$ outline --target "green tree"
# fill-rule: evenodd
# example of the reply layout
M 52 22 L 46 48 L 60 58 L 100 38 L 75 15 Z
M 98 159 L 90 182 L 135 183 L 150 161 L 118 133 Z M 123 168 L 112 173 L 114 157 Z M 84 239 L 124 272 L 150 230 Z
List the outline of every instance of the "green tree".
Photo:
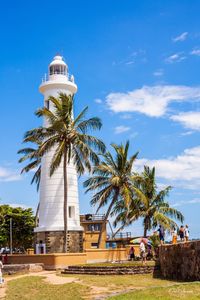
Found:
M 31 208 L 26 209 L 19 207 L 14 208 L 8 205 L 1 205 L 0 208 L 0 246 L 2 247 L 9 246 L 10 228 L 10 220 L 12 217 L 12 225 L 13 247 L 16 248 L 22 248 L 26 249 L 33 246 L 33 231 L 35 224 L 34 216 L 33 212 Z
M 95 117 L 84 119 L 88 108 L 87 106 L 77 117 L 73 118 L 73 113 L 74 101 L 72 96 L 61 93 L 57 98 L 51 96 L 48 100 L 50 101 L 53 107 L 52 111 L 45 107 L 40 109 L 35 113 L 39 117 L 44 117 L 48 126 L 39 127 L 29 131 L 25 135 L 24 143 L 25 142 L 32 140 L 32 142 L 40 140 L 43 142 L 39 147 L 38 152 L 38 157 L 42 157 L 50 151 L 53 151 L 53 156 L 50 167 L 50 176 L 52 176 L 56 169 L 62 164 L 63 169 L 64 189 L 63 209 L 64 221 L 64 246 L 63 251 L 67 253 L 67 209 L 68 205 L 67 200 L 67 174 L 68 164 L 72 161 L 79 175 L 83 175 L 86 170 L 90 172 L 92 168 L 92 164 L 96 164 L 99 162 L 99 158 L 95 151 L 105 152 L 105 146 L 103 142 L 97 138 L 86 133 L 91 130 L 99 130 L 102 125 L 100 118 Z
M 138 213 L 137 218 L 139 217 L 143 219 L 144 233 L 144 237 L 148 236 L 147 235 L 147 231 L 157 227 L 158 225 L 162 225 L 164 228 L 169 230 L 173 227 L 177 227 L 175 220 L 183 222 L 184 218 L 181 212 L 171 207 L 165 199 L 168 195 L 170 190 L 171 190 L 171 186 L 168 186 L 164 189 L 158 191 L 156 183 L 155 172 L 155 166 L 151 170 L 148 166 L 144 166 L 144 170 L 141 175 L 134 176 L 132 188 L 135 194 L 133 199 L 134 203 L 133 205 L 137 205 L 137 211 Z M 135 210 L 131 210 L 127 211 L 126 207 L 124 205 L 124 211 L 122 208 L 123 215 L 129 220 L 129 224 L 135 220 L 136 215 Z
M 92 196 L 91 205 L 97 205 L 97 213 L 103 207 L 108 205 L 104 221 L 104 226 L 106 224 L 109 216 L 114 206 L 118 201 L 123 200 L 124 205 L 128 208 L 131 201 L 131 196 L 132 194 L 130 186 L 131 186 L 131 178 L 132 174 L 133 164 L 137 157 L 138 153 L 134 154 L 129 159 L 129 142 L 126 142 L 125 146 L 121 145 L 111 144 L 111 145 L 114 150 L 114 157 L 109 151 L 102 155 L 102 159 L 100 163 L 94 167 L 92 175 L 89 179 L 84 182 L 84 187 L 86 188 L 86 192 L 97 192 Z M 98 244 L 99 249 L 102 237 L 103 230 L 103 225 L 99 235 Z

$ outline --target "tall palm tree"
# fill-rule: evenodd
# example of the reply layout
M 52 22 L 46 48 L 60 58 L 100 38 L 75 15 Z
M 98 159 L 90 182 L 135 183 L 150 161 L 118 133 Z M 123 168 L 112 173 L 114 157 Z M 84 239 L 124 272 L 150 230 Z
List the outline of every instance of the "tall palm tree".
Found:
M 170 190 L 171 190 L 171 186 L 167 186 L 167 187 L 159 191 L 157 189 L 155 175 L 155 166 L 151 170 L 148 166 L 144 166 L 144 170 L 140 176 L 134 176 L 133 186 L 132 187 L 135 193 L 136 198 L 134 206 L 136 202 L 138 206 L 138 211 L 140 216 L 143 220 L 144 232 L 144 237 L 147 237 L 147 232 L 153 228 L 157 228 L 158 224 L 162 225 L 165 229 L 169 229 L 173 227 L 177 227 L 175 220 L 183 222 L 184 218 L 181 212 L 171 207 L 165 199 L 168 195 Z M 129 219 L 129 224 L 135 220 L 135 210 L 127 212 L 126 206 L 124 208 L 124 216 Z
M 84 182 L 84 187 L 86 188 L 86 192 L 92 191 L 96 191 L 92 198 L 91 203 L 93 205 L 97 205 L 97 213 L 103 207 L 107 205 L 108 206 L 99 236 L 98 241 L 98 249 L 100 246 L 104 225 L 106 224 L 109 216 L 115 203 L 116 203 L 122 198 L 127 208 L 131 200 L 131 191 L 130 189 L 133 164 L 137 157 L 138 152 L 133 155 L 129 158 L 129 152 L 128 154 L 129 146 L 129 142 L 126 142 L 125 146 L 121 145 L 111 144 L 111 145 L 114 150 L 114 157 L 109 151 L 102 155 L 102 159 L 100 163 L 94 167 L 92 175 L 89 179 Z
M 67 174 L 68 164 L 72 161 L 77 171 L 78 175 L 82 175 L 87 170 L 90 172 L 92 168 L 92 164 L 96 165 L 99 161 L 99 158 L 96 152 L 105 152 L 105 147 L 104 142 L 93 136 L 86 133 L 90 130 L 98 130 L 101 128 L 102 124 L 100 119 L 96 117 L 85 119 L 85 117 L 88 107 L 85 108 L 77 117 L 73 118 L 73 113 L 74 101 L 72 96 L 62 93 L 61 92 L 57 98 L 51 96 L 48 100 L 50 101 L 53 107 L 52 111 L 45 107 L 40 109 L 36 112 L 36 116 L 46 118 L 47 126 L 36 128 L 27 132 L 25 135 L 24 141 L 35 140 L 41 139 L 42 143 L 39 147 L 38 154 L 41 158 L 50 151 L 53 151 L 53 155 L 50 167 L 50 176 L 52 176 L 56 169 L 61 165 L 63 169 L 64 193 L 63 205 L 64 227 L 64 242 L 63 251 L 67 253 L 67 232 L 68 228 L 67 223 L 67 209 L 68 205 L 67 200 L 67 196 L 68 192 L 67 187 L 68 183 Z

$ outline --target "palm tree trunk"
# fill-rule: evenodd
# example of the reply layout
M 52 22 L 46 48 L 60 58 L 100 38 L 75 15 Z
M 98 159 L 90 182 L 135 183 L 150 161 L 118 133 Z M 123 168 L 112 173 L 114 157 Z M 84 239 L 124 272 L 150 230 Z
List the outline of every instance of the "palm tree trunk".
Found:
M 39 226 L 38 225 L 38 215 L 39 213 L 40 201 L 37 206 L 35 218 L 35 227 Z
M 64 233 L 63 248 L 63 252 L 66 253 L 68 251 L 67 246 L 67 215 L 68 211 L 67 190 L 67 183 L 68 185 L 67 178 L 67 154 L 65 149 L 64 156 L 63 165 L 63 169 L 64 191 L 64 202 L 63 209 L 64 227 Z
M 147 236 L 148 224 L 148 220 L 146 217 L 144 220 L 144 236 L 146 239 Z
M 113 206 L 113 205 L 117 199 L 118 197 L 118 193 L 115 193 L 115 194 L 111 203 L 110 204 L 105 216 L 104 220 L 102 224 L 98 239 L 98 243 L 97 248 L 100 248 L 100 244 L 101 244 L 102 237 L 104 226 L 106 226 L 107 220 L 110 214 L 111 210 Z

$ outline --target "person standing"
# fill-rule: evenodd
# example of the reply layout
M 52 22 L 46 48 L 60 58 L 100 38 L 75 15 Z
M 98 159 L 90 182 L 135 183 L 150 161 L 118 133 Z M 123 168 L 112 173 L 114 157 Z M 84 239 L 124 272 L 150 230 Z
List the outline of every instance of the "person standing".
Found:
M 185 232 L 184 230 L 185 237 L 185 241 L 188 242 L 189 240 L 189 230 L 188 225 L 185 225 Z
M 160 243 L 161 241 L 161 245 L 164 244 L 164 240 L 165 234 L 164 227 L 160 225 L 159 226 L 159 230 L 158 228 Z
M 176 244 L 177 242 L 177 231 L 175 227 L 174 227 L 172 231 L 171 230 L 172 238 L 172 244 Z
M 129 253 L 130 259 L 132 262 L 135 258 L 135 250 L 133 246 L 131 246 Z
M 4 281 L 3 278 L 2 272 L 3 266 L 2 260 L 2 256 L 0 256 L 0 285 L 2 285 Z
M 182 224 L 179 230 L 179 234 L 181 242 L 185 241 L 184 240 L 184 237 L 185 229 L 183 225 Z
M 140 251 L 140 255 L 142 260 L 142 264 L 146 264 L 146 253 L 145 244 L 143 239 L 141 239 L 140 246 L 139 245 Z

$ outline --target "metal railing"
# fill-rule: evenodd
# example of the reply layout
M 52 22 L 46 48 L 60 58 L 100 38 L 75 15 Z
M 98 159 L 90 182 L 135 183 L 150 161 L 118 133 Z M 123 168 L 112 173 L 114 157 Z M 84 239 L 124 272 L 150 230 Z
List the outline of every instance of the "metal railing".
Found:
M 110 239 L 114 240 L 115 239 L 128 239 L 132 237 L 132 233 L 130 232 L 124 232 L 120 233 L 115 234 L 117 235 L 107 234 L 107 238 L 108 240 Z
M 59 73 L 47 74 L 45 73 L 43 78 L 42 76 L 42 83 L 44 83 L 50 80 L 50 77 L 54 75 L 61 75 L 66 77 L 68 81 L 73 82 L 74 82 L 74 79 L 71 78 L 73 78 L 71 74 L 67 73 L 63 74 L 65 73 L 61 74 L 63 73 Z
M 105 219 L 105 215 L 103 214 L 88 214 L 84 215 L 81 215 L 80 217 L 81 221 L 103 221 Z

